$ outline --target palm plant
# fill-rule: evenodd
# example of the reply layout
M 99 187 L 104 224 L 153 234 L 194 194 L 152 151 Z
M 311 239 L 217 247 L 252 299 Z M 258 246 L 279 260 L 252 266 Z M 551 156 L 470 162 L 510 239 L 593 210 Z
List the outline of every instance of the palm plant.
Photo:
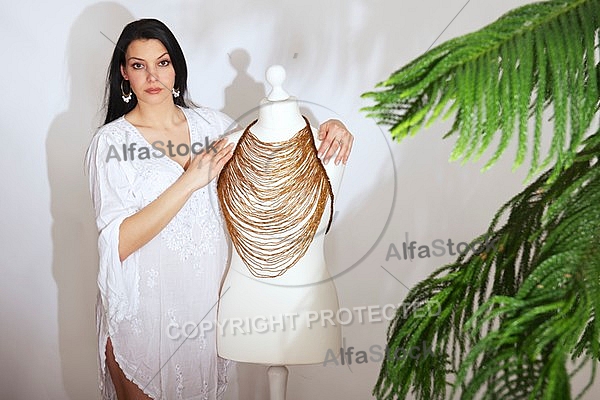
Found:
M 388 329 L 388 349 L 373 393 L 380 399 L 405 398 L 410 390 L 419 399 L 471 398 L 506 399 L 571 399 L 570 378 L 590 362 L 593 372 L 579 397 L 592 385 L 600 350 L 600 132 L 591 128 L 600 105 L 600 67 L 597 50 L 600 24 L 600 0 L 553 0 L 531 4 L 515 9 L 479 31 L 446 42 L 409 63 L 377 86 L 382 89 L 362 95 L 376 103 L 364 109 L 381 124 L 389 125 L 392 137 L 399 141 L 444 116 L 455 116 L 454 124 L 446 136 L 458 136 L 450 159 L 476 160 L 496 141 L 498 147 L 484 168 L 489 168 L 498 160 L 516 134 L 518 143 L 514 168 L 520 166 L 530 154 L 529 185 L 498 211 L 487 231 L 477 239 L 490 238 L 497 244 L 482 253 L 459 256 L 455 262 L 440 268 L 410 291 L 401 310 L 431 301 L 441 305 L 441 314 L 434 316 L 398 313 Z M 435 357 L 395 359 L 396 350 L 419 346 L 424 342 L 431 345 Z M 542 150 L 542 131 L 545 115 L 552 115 L 552 138 L 548 150 Z

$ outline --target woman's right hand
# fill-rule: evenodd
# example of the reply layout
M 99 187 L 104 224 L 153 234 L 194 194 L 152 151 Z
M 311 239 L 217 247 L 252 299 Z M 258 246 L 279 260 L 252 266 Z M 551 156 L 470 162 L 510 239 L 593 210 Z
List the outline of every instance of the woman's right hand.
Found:
M 233 154 L 234 144 L 223 138 L 206 150 L 192 158 L 188 167 L 176 182 L 170 186 L 157 198 L 136 213 L 124 219 L 119 228 L 119 257 L 121 261 L 146 244 L 153 238 L 168 224 L 194 192 L 210 183 L 218 174 Z
M 213 146 L 207 150 L 203 149 L 202 153 L 193 156 L 191 161 L 188 167 L 182 175 L 181 179 L 185 182 L 188 189 L 193 192 L 205 186 L 209 183 L 216 177 L 233 154 L 234 144 L 228 142 L 227 138 L 222 138 L 215 142 Z

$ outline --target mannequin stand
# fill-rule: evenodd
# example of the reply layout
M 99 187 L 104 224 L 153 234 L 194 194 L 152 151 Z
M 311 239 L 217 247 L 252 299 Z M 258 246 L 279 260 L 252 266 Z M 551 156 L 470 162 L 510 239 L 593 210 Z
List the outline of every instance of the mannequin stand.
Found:
M 270 400 L 286 400 L 286 392 L 288 376 L 289 372 L 287 366 L 270 366 L 267 371 L 269 386 Z

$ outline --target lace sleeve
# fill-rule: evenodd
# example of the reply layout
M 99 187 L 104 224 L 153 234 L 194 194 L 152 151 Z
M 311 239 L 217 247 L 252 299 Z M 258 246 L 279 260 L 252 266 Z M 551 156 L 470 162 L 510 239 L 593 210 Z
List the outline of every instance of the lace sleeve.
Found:
M 124 169 L 126 163 L 110 156 L 121 150 L 121 144 L 108 132 L 101 129 L 93 138 L 86 154 L 86 166 L 99 235 L 98 242 L 99 260 L 98 283 L 103 307 L 108 316 L 108 327 L 111 335 L 115 333 L 119 322 L 125 318 L 130 318 L 137 313 L 139 297 L 138 283 L 139 279 L 138 252 L 135 252 L 121 263 L 119 255 L 119 229 L 123 220 L 140 210 Z

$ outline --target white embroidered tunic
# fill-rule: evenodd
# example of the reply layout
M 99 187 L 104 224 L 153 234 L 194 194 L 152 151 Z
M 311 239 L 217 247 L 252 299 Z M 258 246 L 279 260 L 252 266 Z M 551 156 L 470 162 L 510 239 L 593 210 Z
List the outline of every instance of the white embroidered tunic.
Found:
M 227 362 L 216 355 L 216 311 L 220 285 L 227 259 L 227 242 L 216 195 L 216 181 L 195 192 L 168 225 L 148 243 L 120 263 L 118 250 L 119 226 L 124 219 L 140 210 L 155 199 L 183 174 L 183 168 L 163 151 L 169 151 L 165 142 L 162 152 L 151 146 L 134 126 L 122 117 L 101 127 L 93 137 L 86 156 L 86 160 L 99 235 L 98 247 L 99 257 L 97 318 L 100 388 L 103 399 L 117 399 L 105 362 L 105 350 L 108 336 L 112 343 L 116 360 L 126 376 L 153 399 L 215 400 L 221 398 L 225 389 Z M 221 112 L 201 107 L 192 109 L 181 108 L 187 119 L 192 147 L 197 151 L 205 148 L 229 128 L 232 120 Z

